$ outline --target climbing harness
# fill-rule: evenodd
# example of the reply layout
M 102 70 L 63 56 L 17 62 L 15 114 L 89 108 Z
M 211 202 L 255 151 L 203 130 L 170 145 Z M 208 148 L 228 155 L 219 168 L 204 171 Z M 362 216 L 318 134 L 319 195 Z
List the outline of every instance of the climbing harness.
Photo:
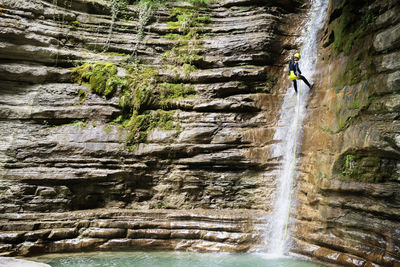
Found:
M 293 72 L 295 71 L 290 71 L 289 79 L 293 81 L 293 80 L 297 80 L 300 78 Z
M 301 87 L 301 84 L 299 84 L 299 91 L 297 95 L 298 97 L 297 109 L 296 124 L 295 136 L 294 140 L 293 159 L 293 177 L 295 173 L 296 163 L 296 159 L 297 141 L 297 137 L 299 120 L 300 108 Z M 290 206 L 292 195 L 292 189 L 293 179 L 291 180 L 289 191 L 289 204 L 286 219 L 283 237 L 282 236 L 282 241 L 286 239 L 288 229 L 290 213 Z M 282 242 L 281 241 L 282 250 L 284 245 L 285 242 Z

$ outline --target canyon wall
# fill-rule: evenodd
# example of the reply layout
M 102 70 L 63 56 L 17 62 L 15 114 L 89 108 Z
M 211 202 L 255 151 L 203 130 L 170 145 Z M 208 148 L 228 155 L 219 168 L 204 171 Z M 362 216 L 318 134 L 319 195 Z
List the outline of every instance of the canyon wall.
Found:
M 0 205 L 0 254 L 5 255 L 23 255 L 67 251 L 153 248 L 212 251 L 250 251 L 261 243 L 273 203 L 277 174 L 282 159 L 271 157 L 271 147 L 282 140 L 273 140 L 283 94 L 289 84 L 285 68 L 287 57 L 301 46 L 296 41 L 301 31 L 308 5 L 295 0 L 277 1 L 224 0 L 197 7 L 185 2 L 171 2 L 153 9 L 132 4 L 115 11 L 109 2 L 80 0 L 22 1 L 0 0 Z M 400 263 L 399 240 L 399 153 L 399 106 L 399 4 L 395 1 L 334 1 L 330 2 L 326 25 L 321 33 L 314 87 L 308 107 L 296 184 L 296 210 L 293 215 L 291 251 L 329 263 L 352 266 L 396 266 Z M 124 95 L 125 82 L 134 88 L 152 86 L 156 89 L 153 95 Z M 130 113 L 126 114 L 125 96 L 131 99 Z M 143 101 L 132 101 L 141 96 Z
M 400 121 L 400 67 L 399 63 L 400 33 L 400 19 L 398 15 L 400 8 L 398 1 L 331 1 L 325 29 L 321 34 L 320 48 L 315 77 L 317 83 L 309 104 L 307 120 L 305 125 L 301 164 L 297 184 L 297 206 L 294 231 L 294 251 L 346 266 L 399 266 L 400 258 L 400 208 Z
M 2 254 L 29 254 L 64 250 L 51 248 L 55 242 L 74 243 L 74 248 L 67 251 L 108 247 L 108 240 L 126 238 L 121 247 L 140 248 L 148 240 L 164 240 L 165 248 L 187 249 L 191 246 L 200 250 L 200 245 L 183 245 L 175 241 L 180 239 L 214 241 L 206 250 L 217 249 L 225 241 L 230 247 L 226 251 L 245 251 L 258 244 L 263 234 L 260 218 L 265 218 L 271 208 L 279 159 L 270 157 L 270 145 L 279 142 L 273 140 L 274 126 L 279 118 L 282 65 L 289 52 L 296 48 L 297 28 L 290 25 L 302 20 L 300 4 L 295 1 L 218 1 L 208 6 L 194 6 L 185 2 L 172 2 L 152 9 L 147 6 L 130 5 L 115 11 L 108 1 L 13 1 L 1 0 L 0 105 L 0 159 L 0 208 L 2 223 L 0 238 Z M 123 219 L 129 221 L 141 216 L 139 210 L 158 209 L 182 210 L 205 209 L 214 211 L 204 220 L 217 223 L 221 210 L 249 210 L 241 220 L 231 211 L 218 223 L 247 225 L 234 231 L 232 242 L 248 244 L 244 246 L 229 245 L 228 236 L 215 239 L 206 237 L 225 232 L 223 225 L 206 234 L 194 216 L 191 220 L 196 234 L 188 233 L 188 227 L 153 226 L 164 233 L 159 234 L 143 225 L 144 235 L 128 235 L 129 226 L 101 226 L 120 230 L 98 230 L 97 240 L 86 244 L 84 231 L 99 227 L 95 220 L 82 224 L 84 209 L 134 209 L 139 213 Z M 130 85 L 151 83 L 154 88 L 162 86 L 175 90 L 178 97 L 169 97 L 167 104 L 155 101 L 133 103 L 143 105 L 134 112 L 126 128 L 123 102 L 125 96 L 121 86 L 113 81 L 128 81 Z M 111 83 L 116 92 L 104 94 L 92 81 L 102 84 L 102 78 L 110 74 L 107 67 L 114 71 Z M 69 211 L 83 211 L 81 217 L 74 222 L 59 222 L 61 218 L 70 216 Z M 166 233 L 172 229 L 182 233 L 170 246 Z M 86 67 L 92 71 L 102 69 L 83 82 L 88 73 L 77 74 Z M 140 118 L 147 121 L 147 128 L 133 123 Z M 60 231 L 58 235 L 47 231 L 52 225 Z M 165 124 L 159 125 L 158 114 L 166 117 Z M 155 92 L 149 97 L 159 99 L 163 92 Z M 108 213 L 99 211 L 105 219 Z M 114 215 L 110 215 L 110 221 L 115 221 Z M 48 221 L 44 227 L 41 219 Z M 145 240 L 136 244 L 135 239 Z

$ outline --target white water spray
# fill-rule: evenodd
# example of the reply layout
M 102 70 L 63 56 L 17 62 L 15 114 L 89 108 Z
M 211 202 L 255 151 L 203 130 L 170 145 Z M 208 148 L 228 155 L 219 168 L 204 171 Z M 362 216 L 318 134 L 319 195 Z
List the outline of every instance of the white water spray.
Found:
M 273 139 L 281 141 L 274 148 L 272 152 L 274 157 L 282 157 L 282 165 L 279 173 L 277 177 L 277 185 L 274 208 L 274 211 L 269 222 L 268 237 L 268 253 L 278 256 L 282 256 L 286 249 L 286 242 L 288 238 L 286 232 L 289 219 L 291 203 L 292 185 L 295 174 L 296 158 L 296 150 L 300 147 L 302 132 L 302 124 L 306 111 L 306 106 L 309 96 L 309 90 L 302 80 L 297 80 L 299 91 L 297 98 L 292 84 L 287 90 L 281 109 L 280 114 L 280 119 Z M 309 12 L 309 18 L 308 22 L 304 28 L 300 42 L 304 44 L 301 53 L 300 68 L 304 76 L 313 84 L 312 77 L 315 64 L 317 57 L 317 35 L 324 22 L 329 0 L 311 0 L 311 8 Z

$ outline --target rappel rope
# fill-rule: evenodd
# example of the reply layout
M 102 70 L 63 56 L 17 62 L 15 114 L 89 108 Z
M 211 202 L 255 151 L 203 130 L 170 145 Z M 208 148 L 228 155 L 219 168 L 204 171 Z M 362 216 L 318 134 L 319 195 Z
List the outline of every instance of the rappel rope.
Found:
M 298 127 L 299 121 L 300 108 L 301 90 L 301 82 L 299 82 L 299 86 L 298 99 L 297 108 L 296 125 L 293 154 L 293 176 L 295 175 L 296 161 L 297 140 Z M 289 203 L 288 208 L 285 225 L 284 232 L 284 236 L 283 234 L 282 241 L 286 239 L 288 229 L 290 213 L 290 206 L 292 195 L 292 190 L 293 178 L 290 184 L 289 197 Z M 283 247 L 285 243 L 285 242 L 281 242 L 282 249 Z
M 297 137 L 299 120 L 300 110 L 301 90 L 301 81 L 299 81 L 298 86 L 299 86 L 298 97 L 297 109 L 296 122 L 296 126 L 294 142 L 293 157 L 293 168 L 292 166 L 293 172 L 293 178 L 294 178 L 295 174 L 296 162 L 297 142 Z M 287 235 L 289 222 L 290 214 L 290 205 L 292 197 L 292 187 L 293 181 L 294 179 L 292 179 L 290 183 L 289 194 L 289 202 L 284 231 L 281 244 L 281 248 L 282 250 L 285 243 L 284 240 L 286 239 Z M 306 32 L 306 36 L 308 36 L 310 31 L 310 27 Z M 304 43 L 300 50 L 301 54 L 303 50 L 305 45 Z M 314 20 L 315 14 L 314 14 L 311 19 Z

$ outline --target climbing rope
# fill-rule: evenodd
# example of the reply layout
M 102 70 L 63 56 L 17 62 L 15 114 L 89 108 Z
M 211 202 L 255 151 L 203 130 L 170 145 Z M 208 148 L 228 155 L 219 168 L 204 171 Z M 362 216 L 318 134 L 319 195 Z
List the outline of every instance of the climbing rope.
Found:
M 301 89 L 301 82 L 299 82 L 299 87 L 298 98 L 297 109 L 296 126 L 294 142 L 293 157 L 293 170 L 292 174 L 294 177 L 296 165 L 296 158 L 297 142 L 297 138 L 299 119 L 300 109 Z M 289 194 L 289 202 L 285 225 L 284 231 L 284 235 L 283 235 L 281 244 L 281 248 L 282 250 L 285 242 L 283 242 L 286 238 L 288 229 L 290 213 L 290 206 L 292 195 L 292 190 L 293 178 L 290 183 Z

